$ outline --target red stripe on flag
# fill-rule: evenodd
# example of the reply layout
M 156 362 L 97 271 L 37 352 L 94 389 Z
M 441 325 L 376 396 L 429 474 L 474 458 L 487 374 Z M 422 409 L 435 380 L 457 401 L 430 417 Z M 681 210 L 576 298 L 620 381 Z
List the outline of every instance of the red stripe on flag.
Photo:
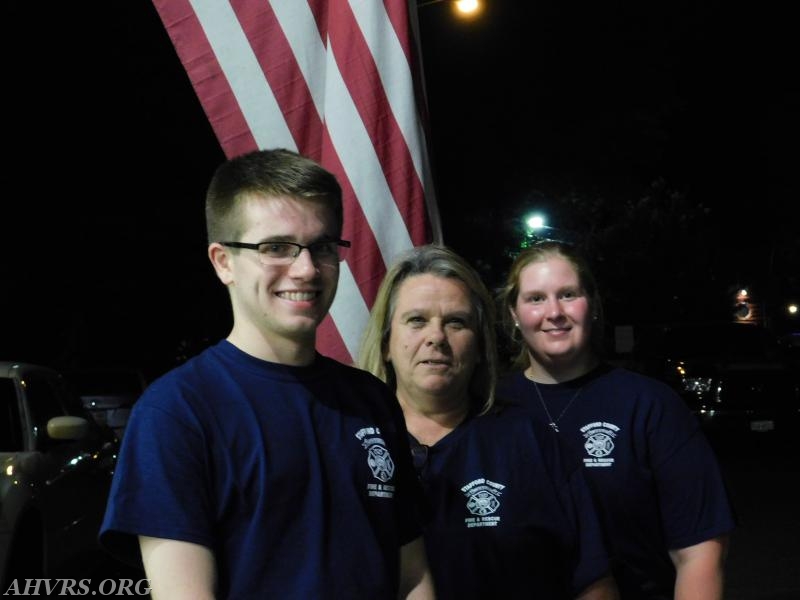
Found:
M 299 152 L 317 160 L 321 153 L 321 142 L 323 125 L 293 51 L 269 3 L 263 3 L 248 1 L 239 1 L 234 4 L 234 10 L 245 34 L 262 69 L 289 128 Z M 314 40 L 309 43 L 321 44 L 321 40 Z
M 415 65 L 414 58 L 415 54 L 412 51 L 412 40 L 411 29 L 409 19 L 408 4 L 399 2 L 386 2 L 384 5 L 396 35 L 403 50 L 410 68 L 413 70 Z
M 386 269 L 375 237 L 364 216 L 361 204 L 358 200 L 329 137 L 326 129 L 323 139 L 324 151 L 320 161 L 334 173 L 342 186 L 345 220 L 342 237 L 351 241 L 352 245 L 347 260 L 349 266 L 367 304 L 371 307 Z
M 327 39 L 327 29 L 328 13 L 331 9 L 329 5 L 337 0 L 308 0 L 308 4 L 318 28 L 320 39 L 325 40 Z
M 353 100 L 369 135 L 390 189 L 412 239 L 417 243 L 424 243 L 427 237 L 423 190 L 421 182 L 417 176 L 409 150 L 396 119 L 393 114 L 374 59 L 348 3 L 341 2 L 336 15 L 329 23 L 329 36 L 334 56 Z
M 201 102 L 203 108 L 226 156 L 230 157 L 256 148 L 256 142 L 238 106 L 237 101 L 213 51 L 204 31 L 188 0 L 154 0 L 154 4 L 171 39 L 178 55 Z
M 353 360 L 330 314 L 328 314 L 324 319 L 317 329 L 316 346 L 320 353 L 340 361 L 346 364 L 351 364 Z

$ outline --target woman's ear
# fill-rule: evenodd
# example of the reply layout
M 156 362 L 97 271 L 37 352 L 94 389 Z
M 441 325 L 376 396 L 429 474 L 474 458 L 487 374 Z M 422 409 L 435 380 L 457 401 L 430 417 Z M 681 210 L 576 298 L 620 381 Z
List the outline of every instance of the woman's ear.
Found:
M 513 321 L 516 328 L 519 328 L 519 320 L 514 309 L 509 307 L 509 312 L 511 315 Z
M 389 352 L 389 348 L 388 339 L 383 345 L 382 351 L 382 355 L 384 363 L 389 364 L 391 364 L 391 356 Z

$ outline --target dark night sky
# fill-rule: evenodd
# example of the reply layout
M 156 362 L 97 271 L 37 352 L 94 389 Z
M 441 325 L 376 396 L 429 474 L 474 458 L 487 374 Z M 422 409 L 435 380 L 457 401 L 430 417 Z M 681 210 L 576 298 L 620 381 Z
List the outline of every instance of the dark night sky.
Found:
M 756 236 L 798 214 L 795 174 L 799 156 L 796 141 L 800 132 L 800 88 L 797 77 L 798 36 L 790 35 L 787 16 L 763 8 L 756 12 L 732 8 L 728 3 L 704 1 L 599 4 L 551 2 L 499 2 L 485 20 L 468 27 L 450 20 L 446 27 L 447 10 L 432 14 L 439 4 L 422 10 L 425 57 L 441 199 L 451 205 L 456 197 L 474 207 L 500 200 L 508 208 L 532 189 L 559 196 L 572 190 L 618 202 L 641 193 L 657 178 L 665 178 L 670 186 L 713 209 L 716 225 L 726 228 L 725 243 L 742 235 Z
M 498 249 L 486 240 L 504 233 L 499 224 L 515 219 L 524 203 L 536 197 L 557 212 L 570 195 L 618 206 L 647 194 L 654 180 L 681 194 L 690 205 L 710 208 L 699 236 L 709 239 L 708 252 L 737 266 L 719 286 L 762 277 L 773 240 L 797 240 L 800 94 L 797 72 L 798 41 L 788 16 L 763 5 L 737 7 L 709 0 L 606 4 L 494 0 L 481 19 L 468 24 L 455 20 L 444 3 L 423 7 L 419 12 L 430 117 L 433 167 L 446 242 L 472 260 Z M 5 200 L 0 226 L 5 244 L 2 305 L 12 324 L 0 347 L 1 357 L 54 363 L 134 362 L 156 371 L 168 366 L 182 338 L 215 338 L 227 333 L 227 301 L 205 258 L 202 204 L 206 181 L 223 156 L 151 2 L 90 2 L 41 8 L 23 0 L 6 0 L 1 7 L 0 30 L 7 67 L 3 100 L 7 145 L 1 173 Z M 475 219 L 489 223 L 494 230 L 475 235 Z M 797 273 L 772 272 L 771 276 L 796 282 Z M 646 293 L 635 288 L 639 273 L 631 272 L 632 296 Z

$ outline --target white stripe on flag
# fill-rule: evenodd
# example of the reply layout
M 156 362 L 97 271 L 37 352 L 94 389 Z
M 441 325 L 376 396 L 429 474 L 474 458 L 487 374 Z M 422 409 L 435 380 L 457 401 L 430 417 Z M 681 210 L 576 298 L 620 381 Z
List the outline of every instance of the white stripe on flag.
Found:
M 398 124 L 411 155 L 417 177 L 423 182 L 422 158 L 420 151 L 422 146 L 415 102 L 409 102 L 409 96 L 413 97 L 413 83 L 408 61 L 383 4 L 372 0 L 349 0 L 355 17 L 376 62 L 381 81 L 393 114 Z
M 325 115 L 336 115 L 325 122 L 335 149 L 377 242 L 385 264 L 389 264 L 398 253 L 410 248 L 413 244 L 401 214 L 393 198 L 380 163 L 377 158 L 372 142 L 358 112 L 355 107 L 333 56 L 329 50 L 328 58 Z
M 234 94 L 245 119 L 259 148 L 281 147 L 297 151 L 296 145 L 278 104 L 248 40 L 243 31 L 230 3 L 217 0 L 189 0 Z
M 296 0 L 270 0 L 270 4 L 292 51 L 309 89 L 314 104 L 321 121 L 324 114 L 324 93 L 326 57 L 326 49 L 321 38 L 313 15 L 307 2 Z
M 369 309 L 363 298 L 358 285 L 353 276 L 346 262 L 341 262 L 338 289 L 333 303 L 329 312 L 335 323 L 338 331 L 348 351 L 352 357 L 356 357 L 361 337 L 369 316 Z

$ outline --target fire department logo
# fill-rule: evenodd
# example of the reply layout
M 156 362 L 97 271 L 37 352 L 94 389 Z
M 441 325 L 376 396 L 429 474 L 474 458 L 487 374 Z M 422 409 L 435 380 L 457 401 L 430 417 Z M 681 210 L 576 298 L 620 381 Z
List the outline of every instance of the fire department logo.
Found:
M 368 449 L 368 463 L 375 478 L 383 482 L 389 481 L 392 477 L 394 473 L 395 466 L 391 457 L 388 451 L 384 446 L 376 444 Z
M 494 513 L 499 507 L 500 503 L 496 496 L 489 490 L 484 489 L 478 491 L 470 496 L 467 503 L 467 507 L 469 512 L 475 515 L 483 516 Z
M 384 483 L 392 479 L 395 470 L 395 466 L 392 458 L 381 435 L 379 428 L 375 427 L 365 427 L 355 433 L 356 438 L 360 440 L 361 444 L 367 451 L 367 462 L 373 476 L 380 481 Z
M 463 486 L 461 490 L 467 500 L 466 507 L 470 514 L 475 515 L 464 520 L 468 528 L 476 527 L 497 526 L 501 517 L 489 517 L 500 509 L 500 498 L 506 486 L 483 478 L 479 478 Z
M 590 456 L 599 457 L 603 457 L 609 455 L 614 448 L 614 443 L 610 436 L 603 432 L 599 432 L 589 436 L 584 445 L 587 452 Z
M 586 467 L 608 467 L 613 466 L 615 459 L 610 457 L 615 447 L 615 439 L 619 433 L 620 428 L 613 424 L 605 422 L 594 422 L 583 426 L 580 430 L 585 439 L 584 446 L 586 452 L 589 458 L 584 458 L 583 460 Z

